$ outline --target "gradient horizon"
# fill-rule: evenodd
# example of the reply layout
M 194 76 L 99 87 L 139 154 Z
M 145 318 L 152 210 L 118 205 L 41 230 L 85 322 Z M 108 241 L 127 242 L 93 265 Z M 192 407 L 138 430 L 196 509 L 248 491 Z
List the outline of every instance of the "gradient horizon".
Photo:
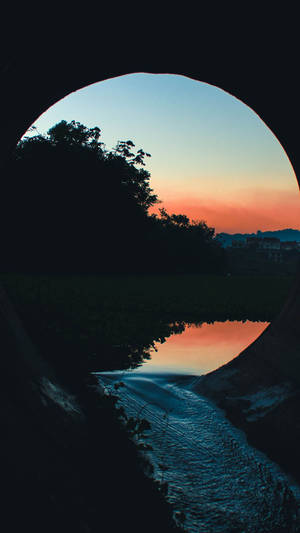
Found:
M 239 100 L 217 87 L 178 75 L 137 73 L 110 79 L 89 86 L 69 95 L 47 110 L 34 124 L 40 133 L 44 133 L 53 125 L 61 120 L 76 120 L 89 127 L 99 126 L 102 131 L 101 139 L 109 150 L 120 140 L 132 140 L 136 145 L 136 149 L 142 148 L 153 156 L 146 161 L 146 168 L 151 173 L 150 184 L 162 202 L 150 212 L 158 212 L 159 207 L 165 207 L 169 213 L 184 213 L 192 219 L 205 220 L 208 225 L 216 228 L 216 232 L 252 232 L 290 228 L 300 229 L 300 218 L 299 189 L 292 166 L 284 150 L 274 135 L 254 111 Z

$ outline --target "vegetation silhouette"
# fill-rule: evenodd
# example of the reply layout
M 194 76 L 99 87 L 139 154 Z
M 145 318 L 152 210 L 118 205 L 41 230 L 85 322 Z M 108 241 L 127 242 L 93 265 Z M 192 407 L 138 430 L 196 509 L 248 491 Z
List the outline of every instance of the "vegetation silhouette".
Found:
M 164 208 L 159 209 L 160 217 L 156 215 L 151 216 L 151 227 L 150 240 L 156 251 L 156 255 L 160 258 L 160 262 L 151 265 L 151 272 L 168 273 L 176 273 L 180 274 L 189 273 L 221 274 L 226 272 L 227 268 L 227 262 L 226 253 L 216 238 L 215 229 L 207 226 L 206 222 L 201 220 L 191 221 L 186 215 L 180 214 L 168 214 Z
M 274 276 L 240 276 L 234 277 L 193 275 L 111 276 L 47 275 L 1 274 L 0 279 L 26 328 L 39 350 L 63 378 L 64 382 L 81 380 L 92 371 L 134 369 L 150 358 L 157 343 L 165 342 L 170 335 L 183 332 L 186 324 L 230 320 L 271 321 L 278 314 L 293 281 L 292 277 Z
M 149 208 L 160 202 L 150 185 L 150 174 L 145 168 L 145 159 L 151 155 L 140 148 L 134 153 L 135 145 L 131 140 L 119 141 L 113 150 L 108 151 L 101 139 L 100 127 L 88 128 L 79 122 L 63 120 L 50 128 L 46 135 L 37 134 L 23 138 L 16 148 L 6 169 L 2 192 L 2 222 L 9 230 L 7 240 L 3 235 L 3 252 L 2 271 L 58 273 L 118 273 L 223 272 L 225 267 L 225 253 L 215 238 L 215 232 L 202 221 L 191 221 L 184 215 L 169 215 L 164 209 L 160 209 L 160 216 L 148 214 Z

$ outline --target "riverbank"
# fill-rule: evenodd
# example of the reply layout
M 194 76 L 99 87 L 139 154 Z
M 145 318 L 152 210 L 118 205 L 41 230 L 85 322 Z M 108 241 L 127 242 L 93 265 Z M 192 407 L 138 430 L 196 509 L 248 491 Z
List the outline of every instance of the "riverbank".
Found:
M 288 310 L 294 305 L 298 280 L 295 284 L 295 291 L 290 300 L 290 307 L 286 306 L 278 317 L 270 324 L 259 338 L 244 350 L 235 359 L 216 370 L 200 378 L 195 388 L 196 392 L 210 398 L 225 411 L 229 419 L 236 425 L 244 430 L 250 442 L 263 451 L 299 481 L 300 477 L 299 449 L 298 445 L 300 437 L 300 414 L 299 409 L 300 387 L 300 365 L 299 350 L 300 342 L 299 329 L 294 320 L 290 320 Z
M 2 436 L 0 446 L 2 461 L 1 479 L 2 493 L 1 523 L 5 531 L 13 533 L 25 528 L 35 533 L 56 531 L 80 533 L 106 531 L 152 532 L 161 528 L 169 533 L 179 531 L 172 519 L 172 508 L 166 504 L 161 488 L 144 474 L 145 463 L 119 420 L 119 414 L 114 405 L 114 400 L 101 397 L 96 382 L 84 378 L 67 386 L 60 375 L 39 352 L 28 337 L 4 292 L 0 290 L 0 323 L 2 356 L 0 360 L 0 400 Z
M 10 456 L 10 449 L 17 451 L 16 443 L 25 441 L 25 451 L 18 458 L 16 465 L 9 463 L 6 482 L 19 487 L 17 501 L 23 497 L 22 508 L 28 519 L 33 511 L 33 504 L 42 507 L 44 516 L 52 512 L 49 530 L 59 521 L 60 513 L 66 529 L 71 523 L 75 531 L 84 531 L 85 523 L 95 532 L 101 523 L 109 530 L 111 515 L 118 525 L 117 531 L 123 526 L 132 531 L 152 531 L 158 528 L 158 515 L 155 510 L 164 509 L 165 522 L 164 531 L 171 531 L 174 526 L 170 521 L 170 511 L 165 506 L 162 495 L 144 475 L 138 465 L 137 452 L 126 435 L 121 437 L 120 421 L 113 421 L 114 405 L 104 409 L 102 401 L 85 380 L 91 369 L 126 368 L 139 364 L 155 340 L 164 339 L 172 333 L 172 327 L 180 329 L 181 322 L 223 319 L 237 319 L 272 320 L 280 310 L 292 283 L 292 278 L 265 277 L 255 278 L 205 276 L 141 277 L 63 277 L 2 275 L 0 280 L 6 289 L 25 327 L 37 349 L 39 362 L 45 360 L 58 376 L 57 382 L 46 374 L 48 395 L 47 406 L 42 403 L 46 396 L 40 394 L 40 384 L 28 381 L 9 341 L 2 364 L 3 388 L 3 405 L 7 405 L 7 397 L 13 407 L 2 415 L 7 430 L 3 456 Z M 63 406 L 57 404 L 56 384 L 76 399 L 84 416 L 74 422 Z M 26 482 L 29 477 L 32 481 L 31 489 Z M 78 520 L 83 520 L 83 525 L 75 526 Z M 72 506 L 76 507 L 71 521 Z M 44 462 L 50 456 L 49 465 Z M 11 487 L 11 505 L 13 492 Z
M 299 443 L 300 435 L 300 418 L 299 409 L 300 389 L 294 382 L 272 372 L 264 360 L 263 364 L 252 359 L 250 370 L 247 364 L 239 370 L 233 366 L 227 369 L 217 370 L 215 375 L 211 374 L 200 379 L 195 389 L 197 393 L 210 399 L 223 410 L 229 420 L 244 432 L 249 443 L 265 453 L 296 480 L 300 483 Z M 243 386 L 244 376 L 251 373 L 251 380 L 257 380 L 257 385 L 250 390 Z

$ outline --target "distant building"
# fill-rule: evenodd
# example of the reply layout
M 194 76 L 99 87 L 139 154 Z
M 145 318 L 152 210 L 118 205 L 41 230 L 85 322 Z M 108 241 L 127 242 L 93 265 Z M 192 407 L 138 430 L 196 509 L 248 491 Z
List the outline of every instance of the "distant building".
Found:
M 242 249 L 257 253 L 267 252 L 266 258 L 278 261 L 282 261 L 284 252 L 296 251 L 300 252 L 300 241 L 291 241 L 281 242 L 280 239 L 273 237 L 268 237 L 250 236 L 246 240 L 238 239 L 233 239 L 232 242 L 231 247 L 235 249 Z
M 297 270 L 300 259 L 300 241 L 287 241 L 281 242 L 280 239 L 273 237 L 263 237 L 259 234 L 254 236 L 248 236 L 245 241 L 239 238 L 232 240 L 232 244 L 228 249 L 228 262 L 230 269 L 233 273 L 244 273 L 248 274 L 261 273 L 273 274 L 277 273 L 290 274 L 294 274 Z
M 234 248 L 245 248 L 246 245 L 246 241 L 244 240 L 237 239 L 233 239 L 232 242 L 231 246 Z
M 246 247 L 248 248 L 257 249 L 258 247 L 258 243 L 261 239 L 257 237 L 247 237 L 246 243 Z
M 287 241 L 285 242 L 281 242 L 281 250 L 286 251 L 292 251 L 296 250 L 297 251 L 300 249 L 299 242 L 295 241 Z
M 279 245 L 281 244 L 279 239 L 278 238 L 268 237 L 263 238 L 259 237 L 248 237 L 246 243 L 246 247 L 249 248 L 259 250 L 280 250 L 281 246 Z
M 268 259 L 272 260 L 276 262 L 282 262 L 283 258 L 283 254 L 282 254 L 281 250 L 268 250 L 268 251 L 267 255 Z
M 277 238 L 270 237 L 266 237 L 261 239 L 259 237 L 258 242 L 258 247 L 259 249 L 268 250 L 280 250 L 281 246 L 280 240 Z

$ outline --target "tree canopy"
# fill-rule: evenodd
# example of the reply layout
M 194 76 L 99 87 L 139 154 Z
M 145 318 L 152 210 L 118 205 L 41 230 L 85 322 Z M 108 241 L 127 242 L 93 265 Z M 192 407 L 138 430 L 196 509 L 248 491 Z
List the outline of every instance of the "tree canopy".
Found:
M 30 135 L 23 138 L 17 146 L 7 167 L 2 184 L 2 224 L 9 227 L 9 232 L 4 233 L 3 243 L 4 255 L 2 269 L 61 272 L 120 272 L 201 271 L 216 262 L 215 257 L 220 251 L 215 240 L 214 229 L 208 227 L 204 221 L 192 221 L 184 214 L 168 214 L 164 208 L 160 209 L 160 215 L 149 215 L 149 209 L 161 201 L 150 186 L 150 174 L 145 168 L 145 160 L 151 156 L 142 147 L 137 150 L 131 140 L 120 140 L 112 150 L 107 150 L 101 139 L 101 129 L 97 126 L 90 129 L 79 122 L 62 120 L 42 135 L 33 127 Z
M 33 176 L 35 168 L 40 164 L 61 165 L 60 174 L 61 182 L 66 178 L 62 176 L 62 171 L 73 172 L 75 177 L 78 173 L 75 168 L 82 163 L 86 165 L 85 172 L 81 177 L 88 181 L 93 177 L 98 180 L 98 185 L 105 189 L 110 185 L 116 189 L 114 196 L 116 197 L 120 188 L 129 197 L 135 200 L 138 206 L 145 212 L 159 200 L 149 185 L 150 173 L 142 168 L 137 168 L 137 165 L 145 166 L 144 158 L 152 156 L 140 148 L 135 155 L 133 151 L 135 145 L 131 140 L 119 141 L 114 149 L 110 151 L 106 150 L 104 143 L 100 141 L 101 131 L 100 127 L 88 128 L 79 122 L 74 121 L 68 122 L 63 120 L 48 130 L 46 135 L 39 134 L 32 137 L 28 136 L 21 140 L 16 149 L 15 159 L 23 165 L 27 162 L 31 165 L 30 175 Z M 102 179 L 104 175 L 109 179 Z

